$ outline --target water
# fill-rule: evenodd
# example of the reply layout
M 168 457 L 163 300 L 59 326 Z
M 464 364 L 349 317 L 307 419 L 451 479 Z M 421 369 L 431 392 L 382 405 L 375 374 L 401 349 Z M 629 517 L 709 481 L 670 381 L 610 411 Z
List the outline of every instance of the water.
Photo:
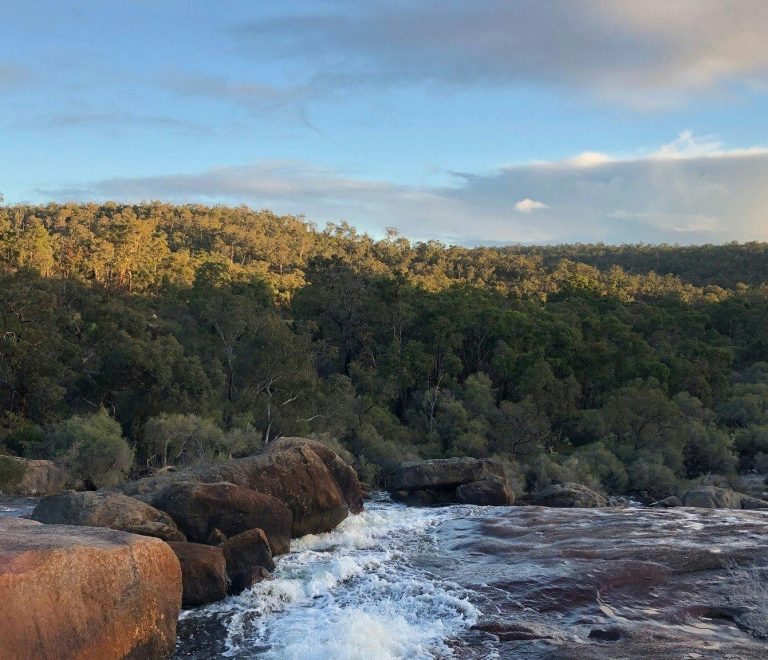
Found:
M 626 509 L 573 510 L 520 507 L 491 508 L 456 506 L 429 509 L 409 508 L 381 499 L 368 503 L 365 513 L 348 518 L 334 532 L 294 540 L 291 553 L 280 558 L 272 578 L 233 598 L 181 614 L 177 658 L 393 659 L 398 658 L 768 658 L 768 644 L 751 636 L 739 622 L 739 611 L 729 592 L 726 565 L 768 562 L 768 513 L 739 511 Z

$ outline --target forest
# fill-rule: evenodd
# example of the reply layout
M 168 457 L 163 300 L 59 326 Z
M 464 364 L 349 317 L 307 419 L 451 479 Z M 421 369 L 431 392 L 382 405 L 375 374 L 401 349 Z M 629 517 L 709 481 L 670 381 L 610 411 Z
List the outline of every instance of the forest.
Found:
M 671 245 L 587 245 L 468 247 L 409 241 L 392 228 L 378 241 L 344 223 L 320 228 L 304 219 L 245 208 L 155 203 L 133 205 L 111 203 L 0 207 L 0 454 L 59 460 L 94 488 L 164 469 L 250 454 L 278 436 L 312 436 L 343 453 L 370 485 L 386 487 L 393 468 L 405 459 L 458 456 L 495 457 L 503 461 L 519 492 L 535 490 L 556 481 L 576 481 L 608 493 L 662 498 L 698 481 L 736 483 L 742 473 L 768 472 L 768 244 L 756 243 L 683 247 Z

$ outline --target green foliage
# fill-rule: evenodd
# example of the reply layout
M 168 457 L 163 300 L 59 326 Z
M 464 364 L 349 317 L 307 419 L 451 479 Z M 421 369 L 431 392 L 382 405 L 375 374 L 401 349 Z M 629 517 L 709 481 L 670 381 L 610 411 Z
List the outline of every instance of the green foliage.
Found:
M 162 414 L 147 421 L 143 428 L 142 453 L 148 468 L 162 469 L 172 466 L 188 466 L 207 458 L 214 458 L 230 448 L 242 449 L 250 442 L 243 432 L 234 432 L 226 438 L 224 432 L 213 422 L 193 414 Z M 232 443 L 228 446 L 227 439 Z M 228 454 L 235 453 L 228 450 Z
M 21 460 L 10 456 L 0 455 L 0 493 L 17 485 L 22 481 L 27 469 L 25 463 Z
M 612 492 L 673 492 L 678 480 L 761 468 L 768 449 L 768 247 L 760 243 L 719 246 L 517 246 L 501 248 L 447 247 L 437 242 L 413 243 L 393 233 L 378 242 L 343 223 L 319 230 L 301 218 L 239 208 L 107 203 L 0 207 L 0 414 L 4 447 L 18 455 L 86 462 L 82 437 L 109 437 L 96 453 L 115 453 L 120 475 L 127 455 L 118 448 L 119 425 L 136 450 L 136 471 L 249 454 L 279 435 L 314 435 L 350 452 L 356 466 L 372 484 L 384 484 L 396 463 L 409 458 L 466 455 L 503 459 L 532 486 L 570 479 Z M 83 426 L 101 408 L 100 429 L 74 434 L 67 424 Z
M 74 416 L 57 426 L 53 432 L 58 439 L 57 445 L 69 447 L 61 458 L 73 475 L 81 479 L 90 487 L 97 488 L 114 485 L 123 481 L 131 469 L 133 460 L 133 451 L 122 435 L 120 424 L 113 419 L 102 409 L 97 413 L 87 416 Z

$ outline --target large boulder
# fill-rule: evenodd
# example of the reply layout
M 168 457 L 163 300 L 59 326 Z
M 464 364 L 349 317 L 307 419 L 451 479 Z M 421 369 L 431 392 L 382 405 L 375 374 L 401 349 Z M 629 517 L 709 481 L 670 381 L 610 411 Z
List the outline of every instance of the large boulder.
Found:
M 41 500 L 32 512 L 32 519 L 47 524 L 62 524 L 95 527 L 105 527 L 158 538 L 168 541 L 185 541 L 185 537 L 168 514 L 136 499 L 118 493 L 86 491 L 87 492 L 69 492 L 47 497 Z
M 324 461 L 313 448 L 314 442 L 301 439 L 290 439 L 284 444 L 274 443 L 260 454 L 213 465 L 202 466 L 170 474 L 164 474 L 130 483 L 117 488 L 120 492 L 151 503 L 159 492 L 177 481 L 228 482 L 270 495 L 286 504 L 293 514 L 292 537 L 330 531 L 352 511 L 358 511 L 362 505 L 362 493 L 352 467 L 341 465 L 334 460 L 328 461 L 329 454 L 317 449 L 327 457 Z
M 532 504 L 538 506 L 568 508 L 592 508 L 609 506 L 606 498 L 585 486 L 567 481 L 566 483 L 554 484 L 534 494 L 531 499 Z
M 687 491 L 682 497 L 682 504 L 689 507 L 710 508 L 755 509 L 768 509 L 768 501 L 760 499 L 725 488 L 710 486 L 698 486 Z
M 469 504 L 489 506 L 506 506 L 514 504 L 514 495 L 506 479 L 496 477 L 470 483 L 459 486 L 456 491 L 458 501 L 465 504 Z
M 229 593 L 236 594 L 251 586 L 268 575 L 268 571 L 274 570 L 275 566 L 267 536 L 261 529 L 251 529 L 226 540 L 221 547 L 226 563 L 226 569 L 230 581 Z
M 225 559 L 221 547 L 185 542 L 169 542 L 168 544 L 180 562 L 183 588 L 182 595 L 182 605 L 186 607 L 192 607 L 222 600 L 227 595 L 228 581 Z
M 267 444 L 266 452 L 272 454 L 289 449 L 305 446 L 311 449 L 323 462 L 335 480 L 346 502 L 351 513 L 360 513 L 363 509 L 364 491 L 359 481 L 356 471 L 335 452 L 318 441 L 297 437 L 284 437 Z
M 156 494 L 152 501 L 153 505 L 171 515 L 190 542 L 215 544 L 216 529 L 226 537 L 234 536 L 251 529 L 258 528 L 264 530 L 270 542 L 273 555 L 283 554 L 289 551 L 292 522 L 292 513 L 284 503 L 276 498 L 246 487 L 224 482 L 215 483 L 181 482 L 170 485 Z
M 339 485 L 331 472 L 320 457 L 306 444 L 281 450 L 274 450 L 258 455 L 230 461 L 194 472 L 202 482 L 230 482 L 272 496 L 285 503 L 292 512 L 292 537 L 298 537 L 313 533 L 320 533 L 332 530 L 348 515 L 349 508 Z
M 495 477 L 507 479 L 503 468 L 497 461 L 489 459 L 478 459 L 467 457 L 460 458 L 436 459 L 402 463 L 397 469 L 393 477 L 392 490 L 397 491 L 408 491 L 433 488 L 448 489 L 454 489 L 459 486 Z
M 461 458 L 437 459 L 402 463 L 397 469 L 392 480 L 392 498 L 411 506 L 428 506 L 436 504 L 465 503 L 488 505 L 506 505 L 514 503 L 514 496 L 509 485 L 502 465 L 494 460 L 465 457 Z
M 167 544 L 158 539 L 107 529 L 3 521 L 0 537 L 0 601 L 4 605 L 0 621 L 0 658 L 96 658 L 106 660 L 128 658 L 168 658 L 173 653 L 176 639 L 176 625 L 181 603 L 181 573 L 178 560 Z
M 13 479 L 8 483 L 0 485 L 0 489 L 4 494 L 17 497 L 29 497 L 50 495 L 59 493 L 75 485 L 72 477 L 68 472 L 50 460 L 30 460 L 5 456 L 1 456 L 0 460 L 18 465 L 18 479 Z

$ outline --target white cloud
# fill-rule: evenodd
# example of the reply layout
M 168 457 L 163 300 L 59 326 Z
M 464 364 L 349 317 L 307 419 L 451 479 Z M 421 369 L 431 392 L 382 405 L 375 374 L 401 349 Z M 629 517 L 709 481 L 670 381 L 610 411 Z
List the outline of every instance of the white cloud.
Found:
M 531 198 L 526 198 L 515 203 L 515 210 L 521 213 L 529 214 L 537 210 L 549 209 L 548 205 L 542 202 L 530 199 Z
M 609 242 L 672 242 L 693 243 L 768 239 L 768 148 L 728 149 L 712 138 L 701 139 L 685 132 L 674 141 L 641 157 L 567 158 L 559 161 L 509 166 L 485 174 L 457 175 L 455 186 L 423 187 L 362 180 L 325 168 L 289 161 L 266 161 L 250 165 L 221 168 L 193 174 L 103 180 L 65 190 L 37 191 L 54 199 L 114 199 L 123 200 L 162 199 L 175 202 L 242 203 L 283 213 L 303 214 L 318 222 L 346 220 L 368 231 L 381 232 L 387 225 L 396 225 L 405 235 L 419 239 L 439 239 L 461 243 L 602 241 Z M 534 223 L 521 216 L 549 207 Z M 520 212 L 510 217 L 510 207 Z

